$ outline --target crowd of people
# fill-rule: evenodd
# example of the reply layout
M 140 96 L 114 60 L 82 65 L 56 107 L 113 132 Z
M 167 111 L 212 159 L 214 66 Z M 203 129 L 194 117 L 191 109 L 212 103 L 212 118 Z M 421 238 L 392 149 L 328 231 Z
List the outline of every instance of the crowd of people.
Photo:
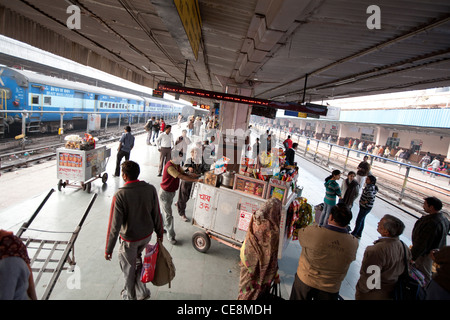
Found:
M 324 180 L 325 194 L 321 211 L 316 212 L 316 223 L 300 230 L 298 234 L 299 243 L 302 248 L 289 299 L 294 300 L 340 300 L 339 290 L 351 263 L 355 260 L 360 240 L 363 235 L 365 219 L 374 206 L 378 189 L 376 177 L 373 175 L 366 155 L 355 171 L 348 172 L 347 177 L 339 184 L 342 172 L 335 170 Z M 424 216 L 415 223 L 411 234 L 412 244 L 409 248 L 398 238 L 403 234 L 405 226 L 401 219 L 389 214 L 384 215 L 378 223 L 379 238 L 371 245 L 366 247 L 361 265 L 359 279 L 355 287 L 355 300 L 391 300 L 395 298 L 395 289 L 400 277 L 411 265 L 423 275 L 425 285 L 417 292 L 417 299 L 438 300 L 450 300 L 450 248 L 445 241 L 449 231 L 449 219 L 441 212 L 442 202 L 434 197 L 426 197 L 423 202 Z M 277 254 L 277 249 L 271 252 L 269 248 L 278 248 L 279 231 L 277 221 L 274 217 L 280 216 L 281 204 L 272 198 L 269 203 L 258 210 L 253 217 L 241 253 L 241 271 L 239 299 L 264 299 L 271 287 L 279 283 L 278 269 L 272 257 Z M 352 209 L 359 198 L 359 210 L 352 230 L 350 226 L 353 217 Z M 287 151 L 292 146 L 289 136 L 283 143 Z M 270 234 L 272 236 L 263 238 L 262 234 Z M 433 270 L 433 264 L 438 264 L 437 268 Z
M 355 260 L 359 240 L 363 236 L 364 222 L 367 215 L 373 208 L 378 190 L 376 177 L 371 174 L 370 165 L 366 156 L 358 166 L 357 173 L 351 170 L 340 186 L 338 182 L 342 172 L 335 170 L 324 180 L 325 192 L 324 203 L 317 225 L 307 227 L 299 233 L 299 239 L 302 250 L 290 299 L 338 299 L 340 285 L 348 270 L 350 263 Z M 406 226 L 399 218 L 387 214 L 379 221 L 377 231 L 381 237 L 365 249 L 360 271 L 360 276 L 355 289 L 355 300 L 380 300 L 393 299 L 395 286 L 405 269 L 405 260 L 422 273 L 426 284 L 418 294 L 423 299 L 450 299 L 450 275 L 449 271 L 450 249 L 447 245 L 446 238 L 449 232 L 449 219 L 441 212 L 442 202 L 435 197 L 426 197 L 423 203 L 423 208 L 426 214 L 415 223 L 411 234 L 412 244 L 408 249 L 399 238 Z M 353 229 L 351 227 L 353 202 L 359 198 L 359 210 Z M 377 285 L 373 285 L 373 276 L 376 268 L 379 276 Z M 435 272 L 431 269 L 434 262 L 441 264 Z M 364 185 L 360 193 L 360 182 Z
M 376 143 L 367 143 L 367 142 L 349 138 L 345 142 L 345 146 L 352 149 L 368 153 L 375 156 L 374 161 L 378 161 L 386 163 L 386 159 L 390 158 L 401 163 L 399 165 L 399 169 L 402 163 L 410 163 L 411 154 L 411 150 L 406 149 L 399 147 L 394 147 L 379 145 L 374 144 Z M 418 165 L 424 169 L 449 175 L 450 173 L 450 169 L 449 165 L 441 155 L 436 155 L 432 156 L 430 152 L 428 152 L 422 156 L 418 162 Z M 436 177 L 436 173 L 431 173 L 432 178 Z M 422 175 L 426 173 L 426 171 L 422 171 Z M 358 152 L 357 157 L 361 156 Z
M 199 177 L 209 169 L 214 160 L 215 142 L 213 119 L 205 121 L 204 128 L 200 117 L 194 118 L 189 118 L 185 129 L 183 129 L 181 135 L 175 139 L 172 132 L 172 125 L 164 123 L 164 119 L 157 119 L 153 117 L 146 123 L 145 128 L 148 132 L 146 141 L 149 146 L 159 152 L 158 177 L 162 177 L 158 192 L 151 184 L 138 180 L 139 172 L 139 165 L 135 162 L 128 160 L 134 141 L 128 143 L 129 149 L 125 162 L 121 163 L 122 157 L 117 156 L 116 167 L 122 168 L 122 177 L 125 183 L 124 187 L 120 188 L 113 198 L 107 234 L 108 234 L 105 252 L 105 259 L 109 261 L 116 242 L 120 237 L 119 262 L 125 281 L 125 286 L 121 293 L 123 299 L 140 300 L 150 298 L 150 292 L 140 280 L 140 273 L 142 269 L 141 255 L 149 241 L 154 230 L 159 240 L 163 241 L 163 234 L 167 234 L 167 240 L 173 245 L 177 244 L 172 207 L 178 190 L 178 197 L 175 206 L 182 221 L 189 222 L 185 212 L 187 203 L 190 197 L 193 182 L 199 182 L 204 181 Z M 130 140 L 131 130 L 127 127 L 119 142 L 118 154 Z M 181 128 L 182 117 L 180 113 L 177 124 Z M 151 233 L 145 235 L 138 231 L 142 229 Z M 115 176 L 120 175 L 116 168 Z M 129 208 L 134 208 L 131 215 Z M 194 142 L 193 135 L 198 141 Z
M 139 179 L 140 167 L 137 162 L 129 160 L 135 139 L 129 126 L 125 127 L 119 144 L 114 175 L 123 179 L 124 184 L 114 195 L 111 206 L 104 257 L 109 261 L 118 242 L 119 264 L 125 280 L 124 288 L 121 292 L 123 299 L 149 299 L 150 291 L 140 280 L 142 265 L 142 253 L 154 232 L 161 242 L 165 233 L 172 246 L 177 244 L 172 208 L 178 190 L 178 197 L 175 206 L 181 219 L 187 222 L 186 209 L 193 182 L 201 182 L 200 176 L 209 169 L 214 158 L 215 148 L 214 120 L 209 119 L 199 126 L 200 119 L 190 118 L 178 139 L 174 139 L 171 125 L 165 124 L 163 120 L 152 118 L 146 125 L 148 145 L 159 152 L 158 176 L 162 176 L 159 188 Z M 378 192 L 377 179 L 372 175 L 367 156 L 340 184 L 342 172 L 335 170 L 325 180 L 324 205 L 316 223 L 299 230 L 298 239 L 302 248 L 290 295 L 290 300 L 336 300 L 340 298 L 339 291 L 350 265 L 354 261 L 364 229 L 365 218 L 374 206 Z M 450 299 L 450 248 L 445 241 L 449 230 L 449 219 L 441 212 L 442 202 L 434 197 L 426 197 L 422 206 L 426 214 L 415 223 L 411 234 L 412 244 L 410 248 L 406 247 L 399 237 L 404 233 L 405 226 L 401 219 L 388 214 L 384 215 L 378 224 L 379 239 L 365 249 L 358 281 L 355 288 L 355 300 L 392 299 L 396 283 L 405 269 L 405 259 L 422 273 L 427 284 L 422 291 L 423 299 Z M 241 269 L 238 299 L 251 300 L 264 298 L 272 285 L 279 282 L 277 255 L 280 228 L 281 200 L 270 198 L 253 215 L 240 253 Z M 11 277 L 0 277 L 0 299 L 37 299 L 29 259 L 24 244 L 10 232 L 0 230 L 0 272 L 15 275 Z M 268 130 L 258 138 L 253 146 L 246 139 L 246 152 L 256 158 L 261 151 L 270 151 L 273 141 Z M 288 164 L 294 166 L 296 144 L 289 137 L 283 142 Z M 353 230 L 349 227 L 353 217 L 352 210 L 358 199 L 359 209 Z

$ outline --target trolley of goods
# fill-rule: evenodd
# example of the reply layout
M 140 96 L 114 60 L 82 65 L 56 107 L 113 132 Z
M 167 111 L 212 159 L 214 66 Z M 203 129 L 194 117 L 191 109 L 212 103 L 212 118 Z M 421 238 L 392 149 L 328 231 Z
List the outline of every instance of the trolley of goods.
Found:
M 261 164 L 254 164 L 247 158 L 242 158 L 239 174 L 233 174 L 233 184 L 227 183 L 220 185 L 220 181 L 229 181 L 229 172 L 217 174 L 213 171 L 207 172 L 204 179 L 205 183 L 195 183 L 191 196 L 194 200 L 194 207 L 192 223 L 201 230 L 194 233 L 192 239 L 192 244 L 196 250 L 204 253 L 208 251 L 213 239 L 236 249 L 240 249 L 245 239 L 252 215 L 271 197 L 276 197 L 281 200 L 282 206 L 280 224 L 280 236 L 278 258 L 280 258 L 290 239 L 295 239 L 298 229 L 312 223 L 312 207 L 308 204 L 306 199 L 301 197 L 302 188 L 296 186 L 298 175 L 298 168 L 290 167 L 278 167 L 279 161 L 271 162 L 267 157 L 263 160 L 266 167 L 261 167 Z
M 66 137 L 66 144 L 64 148 L 57 148 L 57 178 L 59 179 L 58 186 L 59 191 L 67 186 L 72 187 L 81 188 L 89 193 L 91 190 L 91 182 L 100 178 L 104 184 L 108 180 L 108 175 L 105 171 L 112 150 L 103 146 L 96 147 L 94 138 L 86 133 L 84 139 L 77 135 L 73 135 Z

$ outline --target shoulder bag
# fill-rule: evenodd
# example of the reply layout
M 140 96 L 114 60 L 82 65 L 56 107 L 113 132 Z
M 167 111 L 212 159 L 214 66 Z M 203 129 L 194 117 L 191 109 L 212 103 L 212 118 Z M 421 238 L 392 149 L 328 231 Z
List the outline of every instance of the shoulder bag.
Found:
M 156 261 L 154 277 L 152 281 L 153 285 L 158 286 L 162 286 L 168 284 L 171 288 L 171 282 L 175 276 L 175 267 L 172 258 L 170 254 L 159 239 L 157 242 L 159 247 Z
M 426 285 L 425 278 L 421 272 L 412 264 L 407 261 L 406 250 L 406 245 L 401 241 L 403 247 L 404 255 L 404 260 L 405 268 L 404 272 L 400 275 L 394 289 L 394 300 L 419 300 L 422 287 Z

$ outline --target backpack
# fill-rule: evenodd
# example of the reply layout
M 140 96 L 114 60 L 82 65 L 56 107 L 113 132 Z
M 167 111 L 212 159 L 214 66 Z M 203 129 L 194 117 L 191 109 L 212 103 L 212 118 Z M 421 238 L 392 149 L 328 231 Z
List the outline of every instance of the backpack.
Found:
M 152 126 L 152 122 L 153 121 L 149 120 L 144 127 L 144 128 L 146 131 L 150 131 L 150 130 Z
M 159 246 L 155 269 L 154 277 L 151 283 L 156 286 L 162 286 L 168 284 L 171 288 L 171 282 L 175 276 L 175 271 L 176 271 L 171 255 L 163 245 L 158 238 L 158 246 Z

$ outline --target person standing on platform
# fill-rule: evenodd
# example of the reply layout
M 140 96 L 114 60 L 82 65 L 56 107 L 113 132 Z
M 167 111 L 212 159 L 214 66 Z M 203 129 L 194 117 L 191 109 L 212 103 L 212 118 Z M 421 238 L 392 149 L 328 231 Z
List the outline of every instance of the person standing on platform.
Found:
M 350 171 L 347 176 L 347 177 L 348 178 L 343 181 L 341 186 L 342 200 L 338 201 L 341 203 L 345 203 L 351 211 L 351 209 L 354 201 L 359 195 L 359 190 L 360 188 L 358 183 L 355 179 L 356 173 L 352 171 Z
M 171 125 L 167 125 L 164 132 L 160 134 L 156 142 L 158 150 L 160 153 L 160 159 L 158 171 L 158 176 L 162 176 L 162 171 L 166 163 L 170 160 L 171 160 L 171 153 L 172 149 L 174 146 L 173 136 L 171 132 Z
M 115 177 L 119 177 L 120 173 L 120 166 L 122 158 L 125 157 L 125 160 L 129 160 L 130 156 L 130 153 L 134 146 L 135 137 L 131 134 L 131 127 L 127 125 L 124 129 L 125 132 L 122 135 L 119 141 L 118 153 L 117 155 L 116 166 L 114 175 Z
M 289 165 L 295 165 L 295 155 L 298 145 L 298 143 L 293 143 L 292 146 L 287 149 L 285 153 L 286 160 L 286 164 Z
M 180 185 L 178 196 L 178 200 L 175 204 L 178 210 L 178 213 L 183 221 L 188 222 L 190 221 L 186 216 L 186 204 L 189 200 L 192 188 L 193 183 L 191 181 L 181 180 Z M 202 161 L 199 148 L 192 148 L 190 152 L 191 156 L 184 164 L 183 168 L 186 174 L 191 176 L 195 178 L 204 173 Z
M 270 289 L 272 282 L 279 282 L 278 267 L 278 255 L 280 224 L 280 220 L 282 205 L 281 200 L 274 198 L 270 198 L 264 202 L 258 210 L 252 215 L 245 238 L 244 242 L 240 250 L 240 275 L 238 300 L 255 300 L 263 297 Z
M 422 169 L 427 169 L 429 163 L 431 163 L 431 157 L 429 152 L 427 152 L 427 154 L 421 158 L 421 161 L 420 159 L 419 164 L 421 164 Z M 422 174 L 423 174 L 426 172 L 422 170 Z
M 387 145 L 386 148 L 384 151 L 384 156 L 383 163 L 386 163 L 386 159 L 389 159 L 390 153 L 391 151 Z
M 445 215 L 440 211 L 442 208 L 442 203 L 437 197 L 428 197 L 424 199 L 423 208 L 427 215 L 425 215 L 415 222 L 412 232 L 412 246 L 411 251 L 412 255 L 412 259 L 415 263 L 416 267 L 424 274 L 427 282 L 431 280 L 432 276 L 432 260 L 429 254 L 435 249 L 439 249 L 442 247 L 447 245 L 446 238 L 449 231 L 449 221 Z
M 105 252 L 105 259 L 110 261 L 112 257 L 112 253 L 118 238 L 120 245 L 118 254 L 120 266 L 125 279 L 125 285 L 121 294 L 123 299 L 127 300 L 144 299 L 150 298 L 150 292 L 140 280 L 142 265 L 141 254 L 150 240 L 154 230 L 159 239 L 163 240 L 163 222 L 160 210 L 156 188 L 152 185 L 144 181 L 139 181 L 140 167 L 136 162 L 130 161 L 125 161 L 122 165 L 122 177 L 125 183 L 115 194 L 112 201 L 108 226 L 107 231 L 107 238 Z
M 160 118 L 160 133 L 163 133 L 165 131 L 166 125 L 166 124 L 163 118 Z
M 361 239 L 362 233 L 364 226 L 365 219 L 368 213 L 372 210 L 378 189 L 376 185 L 376 178 L 372 175 L 368 175 L 366 181 L 366 185 L 362 193 L 359 203 L 360 209 L 356 220 L 354 229 L 352 233 L 356 238 Z
M 450 246 L 445 246 L 440 249 L 432 251 L 430 255 L 432 260 L 438 265 L 436 272 L 430 282 L 426 287 L 426 293 L 425 300 L 450 300 Z
M 200 134 L 200 129 L 202 124 L 201 117 L 196 117 L 195 121 L 194 122 L 194 135 L 199 136 Z
M 384 155 L 385 146 L 384 148 L 384 146 L 380 146 L 379 151 L 378 149 L 378 153 L 377 156 L 380 157 L 375 159 L 381 162 Z
M 348 225 L 352 218 L 352 213 L 345 204 L 340 203 L 332 207 L 327 224 L 323 227 L 315 225 L 311 225 L 301 229 L 298 234 L 298 238 L 302 249 L 295 278 L 290 296 L 290 300 L 338 300 L 341 285 L 346 275 L 351 262 L 356 259 L 356 254 L 359 244 L 356 238 L 352 236 L 348 233 Z
M 283 145 L 286 151 L 290 149 L 291 147 L 292 149 L 293 141 L 291 140 L 291 136 L 289 134 L 287 138 L 283 143 Z
M 157 139 L 159 135 L 160 127 L 159 120 L 153 120 L 152 129 L 152 143 L 154 143 L 156 139 Z
M 252 147 L 252 157 L 254 160 L 255 165 L 257 162 L 258 164 L 258 158 L 260 154 L 261 149 L 260 148 L 260 139 L 258 138 L 256 138 L 256 140 Z
M 434 172 L 438 171 L 437 170 L 440 166 L 440 161 L 438 157 L 435 157 L 431 163 L 430 164 L 432 168 L 432 171 Z M 433 173 L 431 173 L 431 177 L 434 178 L 437 176 Z
M 356 175 L 356 180 L 358 183 L 360 187 L 360 191 L 361 191 L 365 184 L 365 180 L 368 175 L 370 174 L 371 166 L 368 162 L 368 156 L 364 156 L 363 159 L 363 161 L 358 164 Z
M 152 126 L 154 119 L 154 117 L 153 117 L 149 119 L 144 127 L 144 128 L 147 132 L 147 136 L 146 141 L 147 145 L 151 145 L 152 130 Z
M 399 236 L 403 233 L 405 226 L 401 220 L 391 215 L 385 215 L 378 223 L 377 231 L 382 236 L 371 245 L 366 248 L 361 265 L 360 272 L 360 277 L 356 285 L 355 300 L 392 300 L 394 289 L 399 277 L 405 271 L 405 252 L 406 254 L 406 260 L 409 261 L 411 257 L 410 251 L 403 242 L 399 240 Z M 378 276 L 378 279 L 374 279 L 375 272 Z
M 181 128 L 181 123 L 183 116 L 182 117 L 181 113 L 178 114 L 177 125 L 178 123 L 178 128 Z
M 323 226 L 326 225 L 328 220 L 331 209 L 336 203 L 336 195 L 340 199 L 342 198 L 341 194 L 341 190 L 337 182 L 341 176 L 341 170 L 334 170 L 331 175 L 326 178 L 324 184 L 326 191 L 325 190 L 324 204 L 322 212 L 319 219 L 319 226 Z
M 191 137 L 192 137 L 192 136 L 194 132 L 194 120 L 193 116 L 190 116 L 188 120 L 187 129 L 188 127 L 188 136 Z
M 187 130 L 183 128 L 181 136 L 179 136 L 175 142 L 175 146 L 177 150 L 182 151 L 184 155 L 182 161 L 182 166 L 186 160 L 186 156 L 188 148 L 188 147 L 192 142 L 188 136 L 187 138 Z
M 172 209 L 172 205 L 175 194 L 178 189 L 180 184 L 180 180 L 183 180 L 191 182 L 202 182 L 203 180 L 185 173 L 180 164 L 183 154 L 181 151 L 174 149 L 172 152 L 172 159 L 167 162 L 164 168 L 161 185 L 160 183 L 159 197 L 162 207 L 164 215 L 164 226 L 167 231 L 168 240 L 173 245 L 177 244 L 176 235 L 174 228 Z

